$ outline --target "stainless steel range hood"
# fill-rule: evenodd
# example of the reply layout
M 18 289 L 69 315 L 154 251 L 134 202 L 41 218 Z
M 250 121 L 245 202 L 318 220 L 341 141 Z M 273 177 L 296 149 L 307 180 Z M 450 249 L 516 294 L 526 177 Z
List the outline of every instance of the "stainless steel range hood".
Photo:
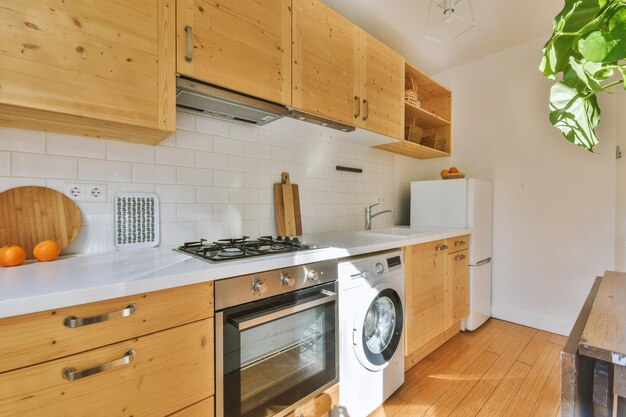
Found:
M 350 125 L 324 118 L 320 116 L 310 114 L 294 109 L 290 109 L 289 117 L 299 120 L 307 122 L 326 127 L 344 132 L 351 132 L 355 130 L 355 127 Z
M 176 80 L 176 104 L 178 108 L 196 113 L 254 125 L 261 126 L 288 115 L 289 111 L 286 107 L 249 96 L 231 91 L 179 76 Z

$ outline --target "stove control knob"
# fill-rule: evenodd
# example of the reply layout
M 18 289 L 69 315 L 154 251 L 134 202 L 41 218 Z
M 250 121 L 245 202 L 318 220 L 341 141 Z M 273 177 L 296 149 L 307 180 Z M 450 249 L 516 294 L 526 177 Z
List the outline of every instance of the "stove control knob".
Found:
M 320 278 L 320 273 L 317 271 L 312 269 L 307 272 L 306 277 L 309 280 L 315 282 L 319 280 Z
M 288 274 L 284 273 L 282 274 L 281 275 L 281 285 L 285 286 L 286 287 L 293 287 L 296 283 L 296 279 L 292 276 Z
M 375 265 L 375 272 L 380 275 L 381 274 L 384 272 L 384 266 L 381 262 L 377 262 Z
M 253 282 L 252 287 L 253 291 L 257 294 L 263 294 L 267 292 L 268 288 L 267 284 L 263 281 L 259 280 L 257 280 Z

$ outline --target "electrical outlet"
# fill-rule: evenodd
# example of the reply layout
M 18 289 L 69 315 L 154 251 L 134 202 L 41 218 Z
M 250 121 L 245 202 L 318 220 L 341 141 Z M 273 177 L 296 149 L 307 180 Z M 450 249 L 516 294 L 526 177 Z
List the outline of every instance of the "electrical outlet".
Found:
M 64 194 L 76 201 L 103 202 L 107 202 L 107 186 L 103 184 L 74 183 L 73 183 L 64 183 Z
M 378 204 L 379 203 L 383 203 L 385 202 L 385 198 L 381 196 L 380 196 L 376 198 Z

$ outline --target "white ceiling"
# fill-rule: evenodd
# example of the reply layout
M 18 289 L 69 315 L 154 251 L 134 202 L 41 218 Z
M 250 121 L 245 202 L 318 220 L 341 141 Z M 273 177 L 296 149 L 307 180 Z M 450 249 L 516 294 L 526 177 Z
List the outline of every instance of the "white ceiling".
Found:
M 432 75 L 514 46 L 542 37 L 548 39 L 552 31 L 552 19 L 563 7 L 563 0 L 472 0 L 474 11 L 476 26 L 449 44 L 443 45 L 424 38 L 429 0 L 325 0 L 326 3 L 354 22 L 404 55 L 408 62 L 425 72 Z

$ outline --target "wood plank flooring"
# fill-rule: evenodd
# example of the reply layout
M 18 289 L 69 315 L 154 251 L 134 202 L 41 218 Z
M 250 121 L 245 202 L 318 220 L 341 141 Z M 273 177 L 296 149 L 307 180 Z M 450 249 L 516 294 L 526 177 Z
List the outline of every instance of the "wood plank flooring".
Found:
M 491 319 L 475 332 L 465 332 L 457 335 L 406 373 L 404 385 L 381 406 L 372 413 L 370 417 L 537 417 L 559 417 L 561 378 L 560 352 L 566 341 L 566 337 L 499 320 Z

